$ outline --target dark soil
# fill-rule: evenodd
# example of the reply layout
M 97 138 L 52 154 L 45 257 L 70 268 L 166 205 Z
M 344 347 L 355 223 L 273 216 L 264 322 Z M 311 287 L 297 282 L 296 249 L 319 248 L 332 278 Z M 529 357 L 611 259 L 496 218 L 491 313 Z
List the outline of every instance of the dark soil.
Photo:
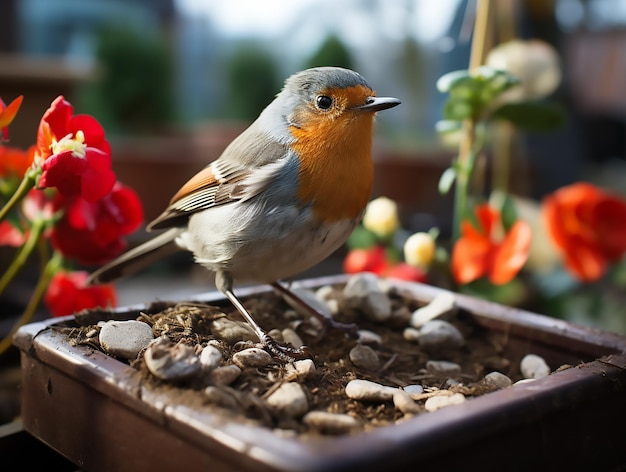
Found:
M 402 334 L 412 311 L 419 307 L 418 303 L 392 291 L 390 295 L 394 310 L 392 320 L 383 324 L 373 323 L 357 313 L 342 309 L 337 321 L 356 323 L 360 329 L 372 330 L 382 337 L 382 344 L 372 346 L 380 357 L 380 368 L 375 371 L 363 371 L 350 362 L 349 353 L 357 341 L 343 331 L 334 329 L 321 334 L 315 321 L 305 318 L 294 322 L 292 309 L 278 294 L 266 293 L 244 300 L 247 307 L 265 330 L 290 327 L 295 330 L 314 353 L 315 373 L 300 381 L 308 395 L 309 409 L 348 414 L 358 419 L 361 431 L 395 423 L 407 417 L 390 403 L 365 403 L 348 398 L 345 393 L 345 384 L 354 379 L 370 380 L 387 386 L 402 387 L 413 384 L 422 384 L 425 392 L 416 400 L 423 414 L 428 414 L 423 406 L 426 399 L 443 389 L 462 393 L 469 398 L 487 393 L 494 388 L 481 381 L 487 373 L 496 370 L 507 375 L 514 381 L 520 378 L 519 369 L 505 356 L 503 335 L 490 332 L 474 323 L 468 314 L 461 311 L 448 320 L 460 330 L 466 339 L 463 347 L 443 352 L 427 352 L 417 344 L 405 340 Z M 282 383 L 286 372 L 285 363 L 279 360 L 262 368 L 245 368 L 238 379 L 228 387 L 219 387 L 237 399 L 232 406 L 209 405 L 203 390 L 209 385 L 205 375 L 177 385 L 163 383 L 149 373 L 141 357 L 129 365 L 137 371 L 145 385 L 161 391 L 170 389 L 177 402 L 188 402 L 214 409 L 236 421 L 250 421 L 266 427 L 291 430 L 298 434 L 318 434 L 299 419 L 281 416 L 266 405 L 262 400 Z M 239 320 L 240 316 L 230 304 L 215 306 L 190 302 L 174 304 L 159 302 L 131 317 L 152 325 L 155 336 L 165 335 L 176 343 L 205 346 L 214 337 L 210 330 L 211 320 L 224 316 Z M 87 345 L 99 350 L 98 336 L 93 336 L 96 318 L 103 314 L 86 312 L 75 318 L 84 326 L 68 330 L 73 343 Z M 452 361 L 462 366 L 462 374 L 455 376 L 454 385 L 450 385 L 449 378 L 430 375 L 424 366 L 430 359 Z M 238 343 L 233 346 L 219 340 L 224 357 L 223 365 L 229 364 L 233 353 L 254 343 Z

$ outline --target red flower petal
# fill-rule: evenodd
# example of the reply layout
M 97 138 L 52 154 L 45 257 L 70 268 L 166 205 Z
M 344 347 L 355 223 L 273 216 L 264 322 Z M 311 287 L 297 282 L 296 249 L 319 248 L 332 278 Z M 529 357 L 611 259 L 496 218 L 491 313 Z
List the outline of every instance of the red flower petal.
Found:
M 68 133 L 70 132 L 74 134 L 79 131 L 83 131 L 85 138 L 85 142 L 87 146 L 99 149 L 107 154 L 111 153 L 110 145 L 105 138 L 105 130 L 95 118 L 89 115 L 79 114 L 70 118 L 67 124 Z
M 117 298 L 114 286 L 109 284 L 89 286 L 84 286 L 89 274 L 82 272 L 60 272 L 54 275 L 49 285 L 46 293 L 44 297 L 44 301 L 52 316 L 63 316 L 72 314 L 82 310 L 99 307 L 101 308 L 114 307 L 117 303 Z
M 452 274 L 456 282 L 460 284 L 466 284 L 482 277 L 487 274 L 489 266 L 489 255 L 492 248 L 491 242 L 486 238 L 460 238 L 455 244 L 452 251 L 451 268 Z
M 549 235 L 555 245 L 563 255 L 565 266 L 575 278 L 585 282 L 596 280 L 604 274 L 609 263 L 616 261 L 626 252 L 626 201 L 618 196 L 605 192 L 590 184 L 579 182 L 559 189 L 544 199 L 542 207 L 542 216 Z
M 512 227 L 501 244 L 498 247 L 494 254 L 489 274 L 490 281 L 495 285 L 499 285 L 511 282 L 527 261 L 532 237 L 532 232 L 529 224 L 524 221 L 518 220 Z

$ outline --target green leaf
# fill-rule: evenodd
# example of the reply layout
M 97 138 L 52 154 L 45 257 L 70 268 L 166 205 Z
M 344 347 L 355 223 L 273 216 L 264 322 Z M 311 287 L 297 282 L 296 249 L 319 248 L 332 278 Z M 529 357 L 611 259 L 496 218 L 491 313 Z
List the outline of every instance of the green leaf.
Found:
M 505 229 L 509 230 L 517 220 L 518 216 L 517 211 L 514 200 L 509 194 L 505 194 L 507 195 L 503 195 L 502 204 L 500 209 L 501 213 L 502 223 Z
M 444 195 L 449 192 L 455 180 L 457 175 L 455 167 L 450 167 L 445 169 L 440 178 L 438 186 L 439 192 Z
M 552 102 L 537 102 L 528 102 L 512 103 L 506 104 L 495 110 L 490 117 L 492 119 L 504 119 L 521 128 L 528 131 L 541 132 L 549 132 L 554 131 L 563 126 L 566 120 L 566 114 L 562 107 Z
M 377 242 L 377 237 L 371 232 L 365 228 L 361 224 L 354 229 L 354 230 L 348 238 L 347 245 L 349 249 L 368 249 L 374 246 Z
M 445 74 L 438 79 L 436 85 L 438 90 L 443 93 L 449 92 L 454 86 L 459 84 L 459 83 L 471 78 L 468 70 L 459 70 L 451 72 Z
M 443 116 L 444 114 L 444 119 L 454 121 L 462 121 L 471 118 L 474 114 L 474 108 L 471 102 L 465 99 L 450 97 L 444 105 Z

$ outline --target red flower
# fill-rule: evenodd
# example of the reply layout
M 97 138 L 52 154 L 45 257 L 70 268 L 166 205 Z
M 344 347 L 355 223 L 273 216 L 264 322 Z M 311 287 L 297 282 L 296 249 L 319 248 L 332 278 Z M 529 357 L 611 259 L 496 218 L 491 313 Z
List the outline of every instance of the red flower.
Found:
M 390 278 L 416 282 L 427 283 L 427 273 L 423 269 L 416 267 L 410 265 L 405 262 L 401 262 L 389 268 L 383 275 Z
M 21 105 L 23 98 L 24 97 L 20 95 L 15 99 L 7 106 L 0 97 L 0 141 L 7 141 L 9 137 L 8 132 L 8 125 L 12 122 L 18 111 Z
M 362 272 L 371 272 L 380 275 L 385 271 L 387 264 L 384 247 L 380 246 L 375 246 L 368 249 L 358 248 L 350 250 L 343 261 L 343 271 L 348 274 L 352 274 Z
M 591 184 L 580 182 L 561 188 L 545 198 L 542 204 L 542 216 L 550 237 L 563 255 L 566 268 L 580 281 L 587 282 L 596 280 L 602 276 L 610 263 L 619 260 L 626 251 L 626 201 L 618 196 L 601 190 Z
M 480 228 L 474 228 L 469 221 L 463 221 L 461 225 L 461 236 L 455 244 L 452 253 L 452 273 L 455 280 L 462 285 L 468 283 L 487 275 L 492 283 L 498 285 L 507 283 L 513 279 L 526 262 L 529 251 L 531 239 L 531 229 L 527 222 L 520 220 L 516 221 L 509 231 L 503 238 L 498 238 L 497 232 L 501 226 L 501 214 L 486 203 L 477 207 L 475 211 Z
M 110 146 L 105 137 L 104 129 L 93 117 L 86 115 L 73 115 L 72 105 L 59 95 L 52 103 L 41 119 L 37 134 L 37 150 L 39 158 L 43 160 L 42 167 L 43 172 L 39 181 L 39 187 L 55 187 L 64 195 L 69 197 L 80 195 L 87 200 L 92 202 L 108 194 L 115 182 L 115 175 L 111 168 Z
M 55 203 L 57 209 L 63 208 L 65 212 L 61 220 L 54 226 L 51 236 L 53 247 L 61 252 L 64 256 L 73 258 L 84 264 L 100 265 L 119 255 L 126 247 L 126 242 L 123 238 L 137 229 L 143 221 L 143 212 L 141 203 L 136 193 L 128 187 L 124 186 L 118 182 L 113 188 L 110 194 L 95 202 L 90 202 L 80 197 L 66 198 L 58 194 Z
M 60 271 L 54 275 L 49 285 L 43 300 L 51 314 L 55 317 L 69 315 L 85 309 L 100 307 L 101 308 L 114 307 L 117 303 L 117 298 L 114 286 L 110 284 L 106 284 L 90 286 L 85 285 L 88 277 L 88 273 L 83 271 L 77 272 L 66 272 Z
M 26 241 L 26 235 L 12 224 L 8 221 L 0 221 L 0 246 L 4 246 L 19 247 Z

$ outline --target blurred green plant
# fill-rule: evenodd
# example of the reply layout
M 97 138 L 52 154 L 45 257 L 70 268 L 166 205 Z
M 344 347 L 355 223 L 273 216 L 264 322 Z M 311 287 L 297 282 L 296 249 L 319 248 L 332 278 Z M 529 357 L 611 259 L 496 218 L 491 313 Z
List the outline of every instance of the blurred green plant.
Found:
M 96 56 L 100 70 L 99 76 L 94 83 L 87 84 L 81 92 L 79 99 L 81 108 L 98 118 L 110 132 L 126 134 L 131 133 L 150 133 L 158 130 L 175 119 L 173 83 L 173 60 L 170 50 L 163 37 L 155 34 L 143 32 L 134 27 L 122 25 L 111 25 L 103 28 L 99 33 Z
M 224 114 L 227 118 L 251 121 L 255 119 L 259 114 L 273 99 L 281 84 L 278 76 L 276 62 L 272 55 L 259 45 L 252 43 L 245 43 L 238 47 L 228 59 L 225 66 L 226 70 L 226 81 L 228 88 L 227 102 L 225 104 Z
M 337 35 L 330 34 L 308 60 L 306 64 L 306 68 L 325 66 L 332 66 L 350 69 L 354 69 L 354 62 L 351 53 L 345 45 Z

